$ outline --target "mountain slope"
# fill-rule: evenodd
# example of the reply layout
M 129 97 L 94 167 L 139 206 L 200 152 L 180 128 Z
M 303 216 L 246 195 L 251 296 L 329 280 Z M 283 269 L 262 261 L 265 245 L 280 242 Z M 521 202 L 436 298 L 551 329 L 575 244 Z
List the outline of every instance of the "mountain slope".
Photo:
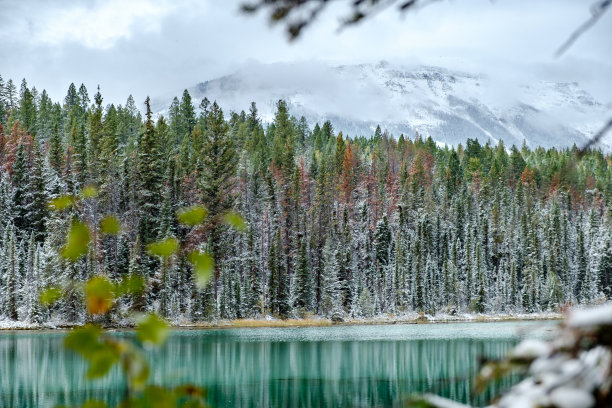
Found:
M 271 120 L 275 109 L 273 104 L 280 98 L 287 100 L 293 115 L 306 117 L 310 124 L 331 120 L 335 129 L 350 135 L 371 135 L 377 124 L 397 136 L 401 133 L 412 135 L 416 132 L 431 136 L 438 142 L 455 145 L 465 141 L 468 137 L 495 142 L 500 139 L 508 145 L 521 145 L 524 139 L 530 146 L 558 147 L 584 144 L 589 136 L 593 134 L 612 113 L 612 109 L 598 102 L 576 83 L 560 83 L 540 81 L 527 84 L 513 84 L 503 80 L 494 80 L 482 74 L 473 74 L 428 66 L 407 67 L 395 66 L 383 62 L 378 64 L 367 64 L 330 67 L 316 63 L 253 65 L 226 76 L 201 83 L 189 90 L 196 102 L 204 97 L 218 101 L 223 108 L 238 111 L 247 109 L 251 101 L 256 101 L 264 122 Z M 601 145 L 604 150 L 611 150 L 612 136 L 608 135 Z M 169 99 L 158 99 L 158 106 L 169 106 Z

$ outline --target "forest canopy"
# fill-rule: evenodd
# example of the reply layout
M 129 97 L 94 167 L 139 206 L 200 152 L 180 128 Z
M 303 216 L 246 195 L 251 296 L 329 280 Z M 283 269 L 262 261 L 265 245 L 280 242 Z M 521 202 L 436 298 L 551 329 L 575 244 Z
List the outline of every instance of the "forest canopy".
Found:
M 23 80 L 18 92 L 13 82 L 0 80 L 0 236 L 0 318 L 37 323 L 52 321 L 79 324 L 91 319 L 78 291 L 66 284 L 62 298 L 51 306 L 41 304 L 37 294 L 44 288 L 64 282 L 84 282 L 99 274 L 116 283 L 128 276 L 142 276 L 147 284 L 142 295 L 121 297 L 113 304 L 107 324 L 125 324 L 129 310 L 153 311 L 175 323 L 264 316 L 293 317 L 365 317 L 393 313 L 495 313 L 555 311 L 568 304 L 588 304 L 610 299 L 612 267 L 612 157 L 597 149 L 548 149 L 469 139 L 457 147 L 439 145 L 427 135 L 390 135 L 379 127 L 370 135 L 345 135 L 330 122 L 313 124 L 291 115 L 286 101 L 278 101 L 273 122 L 263 123 L 253 102 L 247 111 L 225 113 L 215 101 L 193 101 L 187 90 L 171 102 L 167 117 L 154 115 L 148 99 L 143 117 L 131 95 L 124 105 L 104 104 L 100 88 L 91 98 L 85 86 L 70 85 L 65 98 L 58 103 Z M 89 245 L 74 264 L 62 256 L 66 237 L 77 218 L 90 227 Z M 191 250 L 208 251 L 215 260 L 211 283 L 199 288 L 192 273 Z M 186 243 L 180 251 L 161 257 L 150 251 L 150 244 L 171 238 Z M 58 198 L 82 195 L 81 203 L 56 212 L 48 203 L 61 204 Z M 96 197 L 84 194 L 93 187 Z

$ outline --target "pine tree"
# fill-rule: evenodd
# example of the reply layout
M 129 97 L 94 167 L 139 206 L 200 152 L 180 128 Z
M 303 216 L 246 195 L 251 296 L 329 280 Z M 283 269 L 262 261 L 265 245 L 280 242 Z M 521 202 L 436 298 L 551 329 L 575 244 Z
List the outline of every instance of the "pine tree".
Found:
M 28 133 L 34 136 L 36 133 L 36 120 L 37 110 L 35 102 L 34 97 L 31 92 L 27 87 L 27 85 L 24 78 L 22 85 L 22 90 L 19 103 L 19 120 L 22 124 Z
M 52 102 L 45 89 L 43 91 L 40 97 L 39 107 L 36 119 L 36 132 L 35 132 L 37 140 L 44 141 L 48 140 L 53 132 L 56 119 L 53 114 L 55 110 Z
M 16 100 L 16 88 L 11 78 L 7 82 L 5 89 L 5 96 L 7 103 L 7 104 L 10 109 L 11 110 L 15 109 L 17 101 Z
M 160 154 L 154 127 L 150 105 L 150 97 L 145 100 L 146 112 L 146 120 L 144 128 L 139 137 L 137 149 L 137 170 L 138 178 L 136 186 L 137 201 L 140 209 L 139 235 L 143 243 L 148 243 L 156 239 L 160 236 L 159 225 L 158 219 L 163 198 L 162 192 L 163 170 Z
M 297 293 L 296 298 L 296 307 L 304 309 L 305 311 L 309 311 L 313 309 L 314 291 L 314 284 L 308 262 L 306 244 L 303 239 L 300 239 L 296 270 L 296 289 Z
M 63 170 L 64 164 L 64 149 L 60 132 L 59 127 L 59 123 L 55 121 L 49 142 L 49 146 L 48 153 L 49 161 L 54 170 L 59 174 Z
M 25 287 L 24 300 L 26 311 L 26 322 L 40 323 L 42 318 L 41 314 L 40 305 L 38 302 L 39 284 L 39 251 L 34 237 L 34 233 L 32 233 L 29 240 L 27 255 L 25 262 L 25 274 L 24 285 Z
M 73 153 L 72 159 L 75 163 L 74 170 L 76 181 L 75 189 L 79 190 L 84 187 L 87 181 L 87 176 L 88 162 L 85 131 L 85 124 L 79 124 L 77 120 L 72 120 L 72 127 L 70 131 L 70 136 Z
M 385 291 L 387 276 L 387 269 L 389 265 L 389 258 L 392 236 L 388 220 L 385 214 L 382 219 L 378 221 L 376 228 L 375 235 L 376 261 L 377 269 L 376 284 L 377 296 L 379 303 L 379 312 L 387 306 L 387 301 Z
M 16 246 L 16 238 L 15 231 L 12 225 L 10 223 L 7 229 L 6 228 L 3 241 L 4 243 L 4 264 L 3 268 L 4 276 L 3 281 L 6 282 L 5 286 L 7 301 L 6 299 L 5 314 L 10 320 L 18 321 L 18 303 L 19 265 L 18 252 Z
M 559 309 L 562 303 L 563 297 L 561 284 L 559 279 L 554 271 L 549 271 L 546 282 L 545 287 L 545 294 L 547 309 L 555 311 Z
M 95 104 L 93 110 L 89 115 L 89 125 L 88 132 L 89 140 L 88 147 L 89 167 L 89 171 L 92 179 L 97 180 L 99 177 L 101 162 L 100 164 L 101 148 L 104 130 L 103 121 L 102 103 L 103 99 L 101 95 L 99 86 L 94 98 Z
M 30 182 L 30 173 L 27 165 L 24 147 L 23 144 L 20 144 L 17 151 L 16 160 L 12 170 L 13 193 L 12 204 L 14 211 L 14 225 L 17 230 L 22 231 L 28 231 L 31 226 L 31 222 L 29 216 L 28 204 L 30 203 L 30 195 L 28 189 Z
M 49 216 L 48 211 L 48 199 L 45 188 L 46 184 L 43 174 L 43 166 L 41 152 L 35 152 L 31 173 L 28 182 L 28 194 L 27 215 L 30 228 L 34 235 L 36 243 L 42 243 L 46 235 L 46 222 Z
M 235 201 L 235 196 L 233 190 L 237 165 L 236 152 L 232 141 L 228 133 L 228 126 L 224 119 L 222 111 L 215 101 L 212 106 L 207 119 L 207 129 L 201 157 L 202 173 L 197 183 L 202 195 L 202 202 L 210 212 L 208 217 L 210 234 L 209 241 L 213 256 L 218 260 L 222 259 L 223 252 L 221 236 L 223 230 L 222 217 L 226 212 L 232 208 Z M 219 276 L 218 267 L 215 274 L 215 282 Z
M 278 257 L 277 239 L 274 239 L 271 244 L 268 256 L 268 267 L 267 302 L 271 313 L 275 314 L 279 314 L 280 304 L 279 294 L 280 288 L 280 277 Z
M 247 252 L 248 256 L 246 260 L 247 276 L 247 281 L 248 289 L 246 298 L 245 307 L 248 312 L 252 317 L 260 315 L 263 313 L 263 290 L 264 286 L 263 277 L 259 264 L 259 247 L 256 245 L 254 229 L 251 225 L 249 229 L 247 244 L 248 247 Z
M 274 121 L 274 128 L 275 130 L 272 145 L 272 162 L 286 174 L 293 170 L 294 166 L 293 128 L 290 119 L 287 106 L 285 100 L 279 100 L 277 104 L 277 109 Z
M 327 238 L 323 252 L 323 271 L 321 281 L 321 298 L 320 313 L 325 316 L 332 316 L 332 314 L 340 312 L 340 299 L 338 287 L 338 271 L 339 267 L 337 257 L 337 249 L 333 243 L 331 237 Z
M 585 285 L 585 281 L 587 277 L 587 263 L 584 239 L 584 234 L 581 228 L 578 233 L 578 250 L 576 258 L 576 273 L 575 271 L 576 278 L 575 282 L 576 282 L 575 288 L 574 295 L 579 301 L 583 301 L 588 298 L 588 285 Z
M 193 106 L 191 97 L 188 91 L 184 90 L 179 107 L 179 113 L 181 120 L 181 127 L 179 131 L 179 136 L 190 135 L 194 128 L 196 123 L 195 110 Z

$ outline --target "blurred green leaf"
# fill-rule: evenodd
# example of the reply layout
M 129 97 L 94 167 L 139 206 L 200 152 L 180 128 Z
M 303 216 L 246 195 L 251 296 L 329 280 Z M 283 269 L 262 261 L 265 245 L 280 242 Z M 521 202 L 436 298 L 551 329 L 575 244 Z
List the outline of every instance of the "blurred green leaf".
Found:
M 207 394 L 204 389 L 191 384 L 184 384 L 175 388 L 174 391 L 177 395 L 181 396 L 196 397 L 203 397 Z
M 76 328 L 69 332 L 64 341 L 65 347 L 86 356 L 95 351 L 100 345 L 99 338 L 102 332 L 100 327 L 92 325 L 87 325 L 82 327 Z
M 150 254 L 154 256 L 158 256 L 164 259 L 167 259 L 177 251 L 179 246 L 179 241 L 173 237 L 169 237 L 162 240 L 147 245 L 147 250 Z
M 137 350 L 131 347 L 122 354 L 122 363 L 123 369 L 127 376 L 131 387 L 138 390 L 142 389 L 145 385 L 149 375 L 149 367 L 146 358 Z M 128 404 L 127 407 L 139 406 L 137 405 L 133 405 Z
M 121 230 L 121 226 L 120 222 L 117 217 L 109 215 L 103 218 L 100 222 L 100 230 L 102 234 L 111 235 L 118 235 Z
M 61 256 L 71 261 L 75 261 L 86 254 L 88 250 L 88 245 L 90 241 L 90 233 L 88 228 L 82 221 L 73 221 L 67 236 L 66 244 L 64 246 L 61 251 Z
M 413 408 L 436 408 L 439 406 L 435 404 L 434 404 L 427 399 L 427 396 L 425 396 L 417 394 L 412 397 L 408 398 L 407 403 L 406 401 L 406 406 Z
M 96 187 L 92 185 L 87 185 L 89 186 L 84 187 L 81 193 L 83 197 L 87 199 L 90 198 L 94 198 L 98 195 L 98 191 Z
M 137 325 L 137 335 L 140 341 L 144 343 L 160 344 L 165 341 L 169 333 L 169 328 L 166 322 L 154 313 L 151 313 Z
M 214 259 L 209 253 L 197 250 L 190 253 L 188 257 L 189 260 L 193 266 L 196 280 L 196 283 L 199 288 L 203 288 L 208 282 L 212 276 L 214 269 Z
M 235 229 L 242 232 L 246 231 L 247 227 L 246 223 L 242 215 L 236 212 L 230 211 L 224 215 L 224 220 L 226 224 Z
M 96 400 L 88 400 L 90 401 L 86 401 L 81 407 L 82 408 L 107 408 L 107 406 L 104 402 Z
M 105 376 L 114 364 L 119 361 L 119 356 L 112 348 L 102 345 L 102 346 L 89 355 L 88 359 L 90 363 L 87 373 L 87 377 L 90 379 L 97 378 Z
M 125 276 L 122 280 L 115 285 L 114 292 L 116 297 L 140 293 L 144 290 L 144 282 L 143 278 L 137 275 L 131 275 Z
M 201 224 L 207 216 L 208 212 L 204 207 L 196 205 L 185 208 L 177 210 L 177 219 L 181 224 L 189 226 L 193 226 Z
M 45 288 L 40 291 L 39 298 L 40 303 L 44 306 L 49 306 L 53 304 L 59 300 L 63 296 L 63 292 L 61 287 L 57 286 L 52 286 Z
M 103 340 L 102 335 L 102 330 L 99 326 L 91 325 L 87 325 L 83 327 L 76 328 L 69 332 L 64 341 L 65 347 L 79 353 L 84 358 L 89 362 L 89 367 L 87 373 L 87 378 L 97 378 L 106 375 L 112 366 L 119 361 L 120 350 L 115 341 Z
M 87 308 L 91 314 L 103 314 L 108 312 L 113 302 L 113 294 L 114 286 L 107 278 L 100 276 L 95 276 L 87 282 L 85 289 Z
M 149 385 L 145 390 L 144 395 L 144 399 L 146 403 L 146 406 L 163 408 L 168 407 L 175 407 L 177 402 L 175 397 L 173 393 L 159 386 L 153 385 Z
M 48 203 L 48 207 L 52 210 L 59 211 L 63 210 L 72 206 L 74 202 L 74 200 L 73 196 L 69 195 L 64 195 L 51 200 Z

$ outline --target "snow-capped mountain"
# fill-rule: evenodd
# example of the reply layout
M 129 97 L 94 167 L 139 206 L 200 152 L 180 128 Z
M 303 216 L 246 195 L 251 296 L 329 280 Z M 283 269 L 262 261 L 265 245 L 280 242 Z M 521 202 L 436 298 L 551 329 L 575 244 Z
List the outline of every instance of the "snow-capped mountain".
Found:
M 612 113 L 612 108 L 597 101 L 576 83 L 561 83 L 538 80 L 531 83 L 516 83 L 509 80 L 429 66 L 404 67 L 383 62 L 376 64 L 347 65 L 332 67 L 316 63 L 280 64 L 253 64 L 230 75 L 200 83 L 188 90 L 196 102 L 204 97 L 217 101 L 224 109 L 236 111 L 247 110 L 251 101 L 255 101 L 264 121 L 272 120 L 277 99 L 286 99 L 294 116 L 306 116 L 310 124 L 331 120 L 336 130 L 352 136 L 371 135 L 378 124 L 396 136 L 402 133 L 413 136 L 416 131 L 426 136 L 431 135 L 437 142 L 455 145 L 469 138 L 477 138 L 482 141 L 502 139 L 507 145 L 521 145 L 524 139 L 529 146 L 559 147 L 584 144 L 589 136 L 595 133 Z M 612 150 L 612 135 L 608 135 L 600 145 L 605 150 Z M 167 108 L 170 98 L 160 98 L 157 102 L 160 111 Z

